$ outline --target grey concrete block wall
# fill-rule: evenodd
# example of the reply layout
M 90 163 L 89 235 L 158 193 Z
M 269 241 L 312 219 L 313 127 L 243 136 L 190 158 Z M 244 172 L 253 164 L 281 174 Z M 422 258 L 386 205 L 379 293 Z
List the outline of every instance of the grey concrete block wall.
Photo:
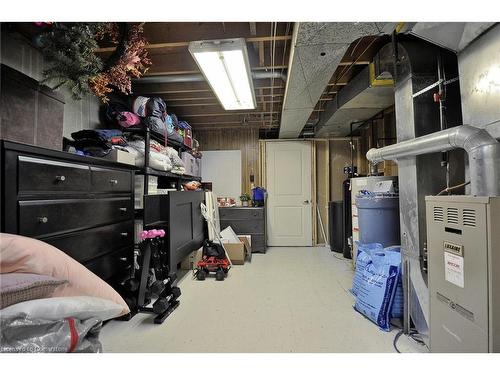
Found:
M 2 33 L 1 38 L 1 43 L 0 62 L 13 68 L 40 82 L 43 78 L 43 71 L 45 62 L 40 52 L 33 47 L 23 39 L 7 33 Z M 71 133 L 80 130 L 97 128 L 99 125 L 99 110 L 100 100 L 96 97 L 92 95 L 88 95 L 81 100 L 73 100 L 70 91 L 64 87 L 57 90 L 64 96 L 63 136 L 70 137 Z

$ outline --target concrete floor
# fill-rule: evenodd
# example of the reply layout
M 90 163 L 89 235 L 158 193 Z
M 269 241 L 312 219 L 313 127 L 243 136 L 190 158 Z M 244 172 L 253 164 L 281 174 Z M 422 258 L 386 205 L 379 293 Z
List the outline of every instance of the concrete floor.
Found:
M 192 279 L 191 273 L 186 274 L 177 282 L 182 291 L 181 304 L 162 325 L 154 325 L 150 314 L 139 314 L 128 322 L 112 321 L 105 325 L 101 334 L 104 352 L 395 352 L 392 343 L 397 331 L 384 332 L 353 309 L 353 298 L 348 290 L 351 286 L 353 273 L 350 262 L 337 257 L 327 248 L 280 247 L 268 249 L 267 254 L 254 254 L 252 262 L 242 266 L 233 266 L 226 281 L 220 282 L 210 279 L 201 282 Z M 398 342 L 399 349 L 403 352 L 423 351 L 403 335 Z

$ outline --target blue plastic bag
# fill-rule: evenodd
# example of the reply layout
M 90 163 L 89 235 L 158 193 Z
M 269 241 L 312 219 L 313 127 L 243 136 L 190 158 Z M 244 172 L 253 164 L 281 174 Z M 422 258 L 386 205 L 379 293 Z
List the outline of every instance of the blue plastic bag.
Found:
M 400 253 L 394 251 L 372 250 L 364 253 L 371 253 L 371 261 L 361 271 L 361 278 L 357 281 L 356 292 L 355 310 L 359 312 L 378 325 L 382 330 L 389 331 L 390 329 L 391 310 L 401 270 L 401 260 Z
M 402 276 L 402 272 L 400 272 L 395 294 L 391 310 L 391 318 L 402 318 L 404 314 L 404 300 L 403 291 Z M 400 246 L 392 246 L 384 249 L 384 251 L 392 251 L 396 252 L 400 254 Z
M 356 258 L 355 271 L 351 293 L 356 297 L 359 286 L 362 281 L 362 275 L 367 265 L 371 263 L 372 261 L 371 255 L 373 251 L 382 251 L 383 247 L 381 244 L 377 243 L 364 244 L 357 242 L 356 243 L 358 250 Z

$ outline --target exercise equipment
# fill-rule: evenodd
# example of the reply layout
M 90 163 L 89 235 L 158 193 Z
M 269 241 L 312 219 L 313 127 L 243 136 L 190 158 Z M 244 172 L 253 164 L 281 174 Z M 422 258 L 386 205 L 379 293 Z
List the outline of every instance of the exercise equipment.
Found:
M 139 266 L 140 272 L 139 288 L 137 294 L 137 307 L 134 313 L 155 313 L 154 324 L 161 324 L 179 305 L 177 298 L 181 295 L 180 288 L 171 285 L 177 279 L 175 274 L 169 276 L 169 271 L 166 260 L 166 253 L 164 249 L 163 237 L 165 236 L 165 231 L 154 229 L 140 232 L 141 243 L 139 244 L 140 258 Z M 148 307 L 153 298 L 157 298 L 152 307 Z
M 159 297 L 169 284 L 171 285 L 177 278 L 177 274 L 174 274 L 169 277 L 163 280 L 157 280 L 153 282 L 149 288 L 151 298 L 152 297 Z
M 154 313 L 159 314 L 161 314 L 168 310 L 171 305 L 171 302 L 175 302 L 180 295 L 181 295 L 181 291 L 180 288 L 176 287 L 172 287 L 171 289 L 171 293 L 167 296 L 158 298 L 154 303 L 153 305 L 153 309 Z

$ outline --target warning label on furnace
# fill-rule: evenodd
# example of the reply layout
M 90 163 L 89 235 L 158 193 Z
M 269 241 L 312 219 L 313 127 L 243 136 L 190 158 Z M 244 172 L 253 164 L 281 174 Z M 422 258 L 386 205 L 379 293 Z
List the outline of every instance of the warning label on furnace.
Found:
M 455 255 L 448 252 L 444 252 L 445 272 L 445 280 L 449 282 L 462 288 L 464 288 L 464 258 L 460 256 Z

